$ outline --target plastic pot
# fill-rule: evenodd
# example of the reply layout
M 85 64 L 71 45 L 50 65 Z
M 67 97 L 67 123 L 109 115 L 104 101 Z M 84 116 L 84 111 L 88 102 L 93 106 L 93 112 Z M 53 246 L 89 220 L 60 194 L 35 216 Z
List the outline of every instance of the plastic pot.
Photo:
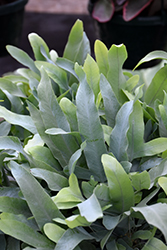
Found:
M 114 15 L 112 19 L 108 22 L 104 23 L 100 23 L 94 19 L 97 37 L 106 44 L 107 47 L 110 48 L 112 44 L 125 44 L 127 49 L 128 54 L 128 58 L 124 64 L 124 68 L 129 69 L 133 69 L 134 67 L 139 61 L 143 57 L 150 52 L 156 50 L 167 50 L 167 17 L 166 13 L 162 14 L 164 15 L 147 17 L 139 16 L 131 21 L 127 22 L 123 20 L 122 15 Z M 149 63 L 142 64 L 142 68 L 151 67 L 155 65 L 160 61 L 156 60 L 158 61 L 153 61 Z M 93 3 L 89 3 L 88 9 L 91 13 L 93 7 Z
M 29 0 L 17 0 L 13 2 L 8 4 L 2 5 L 0 7 L 0 56 L 4 56 L 8 54 L 7 51 L 5 47 L 10 44 L 11 45 L 18 46 L 19 40 L 21 34 L 23 21 L 24 12 L 24 8 L 28 1 Z

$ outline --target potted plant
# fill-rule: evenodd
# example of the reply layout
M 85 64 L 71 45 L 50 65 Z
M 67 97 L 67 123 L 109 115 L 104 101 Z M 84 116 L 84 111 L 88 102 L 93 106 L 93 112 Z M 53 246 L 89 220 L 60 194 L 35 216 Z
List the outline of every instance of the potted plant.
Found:
M 120 1 L 118 0 L 114 1 L 102 0 L 90 0 L 89 3 L 88 8 L 94 20 L 98 35 L 98 37 L 107 45 L 108 49 L 113 43 L 116 44 L 124 43 L 126 46 L 128 51 L 129 57 L 125 65 L 126 68 L 132 69 L 139 60 L 151 51 L 156 50 L 166 49 L 166 33 L 167 19 L 166 17 L 167 1 L 151 0 L 139 1 L 133 0 L 129 1 L 125 0 Z M 156 62 L 151 62 L 151 63 L 143 65 L 145 67 L 151 66 Z
M 19 39 L 21 34 L 23 22 L 24 8 L 24 7 L 28 1 L 29 0 L 1 0 L 0 3 L 0 21 L 1 25 L 0 32 L 1 36 L 0 37 L 0 56 L 4 56 L 7 55 L 6 46 L 8 44 L 14 45 L 17 46 L 19 45 Z
M 10 109 L 0 105 L 0 116 L 4 118 L 0 125 L 0 174 L 0 244 L 3 249 L 32 250 L 55 250 L 66 249 L 70 250 L 135 249 L 149 250 L 156 249 L 167 250 L 167 187 L 167 99 L 166 90 L 167 66 L 163 65 L 152 78 L 150 84 L 145 86 L 140 82 L 138 73 L 124 71 L 122 67 L 127 57 L 127 52 L 124 45 L 118 46 L 114 45 L 108 50 L 104 44 L 97 39 L 95 46 L 96 62 L 90 55 L 90 46 L 81 21 L 77 20 L 70 33 L 63 57 L 59 58 L 54 50 L 50 50 L 41 37 L 33 33 L 28 36 L 35 56 L 35 62 L 23 51 L 10 45 L 7 49 L 11 55 L 25 66 L 12 74 L 8 74 L 0 79 L 0 88 L 10 103 Z M 167 60 L 167 53 L 162 51 L 150 54 L 140 62 L 137 66 L 149 60 L 160 58 Z

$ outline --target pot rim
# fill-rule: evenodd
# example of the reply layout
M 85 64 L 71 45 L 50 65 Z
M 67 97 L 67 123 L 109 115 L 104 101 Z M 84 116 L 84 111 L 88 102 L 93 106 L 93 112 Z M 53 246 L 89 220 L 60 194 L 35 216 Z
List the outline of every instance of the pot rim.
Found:
M 0 16 L 8 14 L 19 11 L 19 10 L 23 9 L 26 4 L 27 4 L 28 0 L 18 0 L 16 1 L 15 1 L 11 3 L 10 3 L 0 6 Z

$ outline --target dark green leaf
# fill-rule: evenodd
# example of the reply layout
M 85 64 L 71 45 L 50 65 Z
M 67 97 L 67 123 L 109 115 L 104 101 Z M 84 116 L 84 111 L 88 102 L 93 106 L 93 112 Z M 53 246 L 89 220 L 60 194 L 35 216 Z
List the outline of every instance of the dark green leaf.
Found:
M 137 239 L 138 238 L 144 240 L 150 239 L 152 236 L 152 235 L 151 231 L 145 230 L 140 230 L 136 231 L 132 236 L 132 239 Z
M 8 236 L 7 241 L 7 249 L 5 250 L 20 250 L 20 241 L 12 237 Z
M 5 233 L 28 244 L 31 246 L 38 247 L 45 247 L 53 250 L 54 244 L 50 241 L 44 236 L 37 232 L 25 223 L 21 221 L 19 217 L 14 216 L 10 216 L 12 215 L 7 213 L 2 213 L 0 216 L 0 230 L 1 230 Z
M 0 250 L 2 250 L 6 249 L 6 242 L 5 235 L 0 235 Z M 17 249 L 16 248 L 16 250 L 17 250 Z
M 65 250 L 63 249 L 73 250 L 78 244 L 84 240 L 91 240 L 94 238 L 89 234 L 82 228 L 78 227 L 79 228 L 72 229 L 68 229 L 63 235 L 58 242 L 54 250 Z

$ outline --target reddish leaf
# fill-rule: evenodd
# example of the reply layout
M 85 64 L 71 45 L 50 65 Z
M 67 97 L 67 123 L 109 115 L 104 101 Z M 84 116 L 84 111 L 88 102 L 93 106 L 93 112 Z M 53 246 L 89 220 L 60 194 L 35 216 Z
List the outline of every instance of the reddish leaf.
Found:
M 113 0 L 98 0 L 95 4 L 92 14 L 93 18 L 102 23 L 109 21 L 112 17 L 114 13 L 115 9 Z
M 140 14 L 153 0 L 130 0 L 126 2 L 123 8 L 123 18 L 125 21 L 129 21 L 131 20 Z
M 127 1 L 125 0 L 116 0 L 116 4 L 119 5 L 121 5 L 125 3 Z

